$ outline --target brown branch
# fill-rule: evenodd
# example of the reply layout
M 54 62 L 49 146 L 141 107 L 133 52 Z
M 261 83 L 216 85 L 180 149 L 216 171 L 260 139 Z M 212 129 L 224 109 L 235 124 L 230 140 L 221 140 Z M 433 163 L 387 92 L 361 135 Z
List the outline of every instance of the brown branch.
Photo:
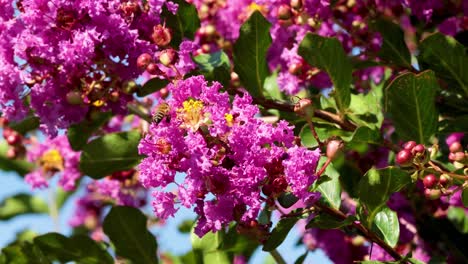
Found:
M 359 222 L 354 221 L 352 224 L 355 228 L 362 232 L 363 236 L 369 240 L 377 244 L 389 254 L 397 261 L 402 260 L 402 256 L 393 248 L 380 238 L 369 230 Z M 316 203 L 316 207 L 320 209 L 324 212 L 340 220 L 344 220 L 348 218 L 344 213 L 336 209 L 327 206 L 321 203 Z

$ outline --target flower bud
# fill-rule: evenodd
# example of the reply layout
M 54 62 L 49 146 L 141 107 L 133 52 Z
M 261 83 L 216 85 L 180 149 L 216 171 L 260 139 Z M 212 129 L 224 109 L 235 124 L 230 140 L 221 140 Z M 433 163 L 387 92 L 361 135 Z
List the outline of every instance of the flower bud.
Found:
M 166 99 L 168 97 L 169 93 L 168 89 L 165 87 L 161 89 L 160 88 L 159 94 L 160 92 L 160 96 L 162 99 Z
M 177 51 L 176 51 L 173 49 L 167 49 L 160 52 L 159 58 L 160 62 L 165 66 L 169 66 L 173 64 L 178 60 L 178 56 Z
M 301 0 L 291 0 L 290 3 L 291 7 L 296 10 L 300 10 L 303 6 L 303 1 Z
M 283 20 L 287 20 L 291 18 L 292 17 L 292 13 L 290 7 L 288 5 L 284 4 L 283 4 L 279 6 L 278 11 L 278 19 Z
M 303 67 L 303 63 L 301 62 L 297 62 L 299 63 L 295 63 L 291 64 L 289 68 L 288 67 L 288 72 L 293 75 L 299 75 L 302 71 Z
M 435 200 L 440 198 L 442 193 L 441 192 L 439 189 L 425 189 L 424 192 L 425 197 L 430 200 Z
M 129 1 L 121 4 L 121 9 L 126 16 L 129 16 L 135 13 L 139 10 L 139 7 L 137 3 L 132 1 Z
M 424 187 L 428 189 L 432 189 L 437 183 L 437 179 L 434 174 L 428 174 L 430 175 L 426 175 L 423 180 Z
M 4 117 L 0 117 L 0 127 L 4 127 L 8 125 L 9 123 L 8 119 Z
M 334 140 L 329 141 L 327 145 L 326 151 L 326 155 L 328 159 L 332 160 L 336 157 L 339 152 L 344 146 L 344 144 L 342 140 L 336 139 L 332 139 Z
M 146 66 L 146 70 L 149 74 L 153 75 L 157 75 L 162 74 L 162 72 L 159 68 L 156 63 L 149 63 L 147 67 Z
M 460 151 L 461 152 L 451 153 L 449 155 L 449 160 L 453 161 L 457 161 L 460 162 L 464 160 L 465 158 L 465 153 Z
M 421 144 L 416 145 L 414 148 L 413 146 L 412 153 L 414 155 L 418 153 L 422 153 L 421 154 L 425 152 L 425 146 Z
M 66 94 L 66 99 L 69 104 L 74 105 L 79 105 L 83 103 L 83 100 L 82 95 L 80 91 L 74 90 L 75 91 L 71 91 Z
M 306 98 L 302 99 L 301 99 L 295 104 L 294 108 L 294 112 L 300 115 L 306 115 L 310 116 L 313 115 L 313 111 L 312 102 L 310 99 Z
M 147 53 L 144 53 L 140 55 L 137 60 L 137 67 L 143 69 L 145 69 L 148 65 L 148 64 L 152 62 L 152 57 L 151 55 Z
M 403 146 L 403 149 L 405 149 L 410 151 L 418 144 L 414 141 L 410 141 L 406 142 Z
M 120 95 L 118 91 L 112 91 L 109 95 L 109 99 L 110 101 L 115 103 L 116 101 L 117 103 L 120 97 Z
M 171 41 L 172 37 L 171 34 L 170 29 L 167 28 L 161 25 L 158 25 L 153 28 L 152 38 L 155 44 L 159 46 L 164 46 L 168 45 Z
M 460 142 L 453 142 L 450 146 L 449 148 L 450 152 L 455 153 L 455 152 L 459 152 L 463 150 L 463 148 Z
M 399 152 L 398 153 L 396 157 L 396 161 L 399 165 L 404 167 L 409 166 L 412 164 L 413 155 L 412 154 L 409 150 L 404 149 Z
M 135 81 L 131 80 L 126 80 L 122 85 L 122 92 L 124 92 L 126 94 L 133 94 L 138 88 L 138 86 Z
M 16 145 L 20 143 L 22 139 L 22 136 L 18 133 L 15 130 L 15 133 L 12 133 L 7 137 L 5 139 L 8 144 L 14 146 L 12 145 Z
M 448 187 L 450 186 L 452 182 L 452 178 L 448 175 L 446 174 L 442 174 L 439 179 L 439 184 L 443 186 L 444 187 Z

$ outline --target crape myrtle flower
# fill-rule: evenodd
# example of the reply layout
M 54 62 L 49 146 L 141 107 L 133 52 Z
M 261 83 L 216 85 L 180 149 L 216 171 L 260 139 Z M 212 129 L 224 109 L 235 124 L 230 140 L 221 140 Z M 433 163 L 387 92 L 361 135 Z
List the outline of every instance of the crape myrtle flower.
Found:
M 255 220 L 267 198 L 274 198 L 285 192 L 290 191 L 309 205 L 318 199 L 319 194 L 309 192 L 309 188 L 316 178 L 314 174 L 320 154 L 319 149 L 312 151 L 294 144 L 293 127 L 283 120 L 274 125 L 264 122 L 258 118 L 259 110 L 252 102 L 252 98 L 246 93 L 241 96 L 236 95 L 231 103 L 229 96 L 216 81 L 209 85 L 203 76 L 195 76 L 187 79 L 178 81 L 167 86 L 172 96 L 164 102 L 170 107 L 165 116 L 158 122 L 154 122 L 149 126 L 149 131 L 140 142 L 139 153 L 147 156 L 139 166 L 141 184 L 147 188 L 155 188 L 152 205 L 156 216 L 164 219 L 175 214 L 180 206 L 190 208 L 194 206 L 199 217 L 195 232 L 202 237 L 206 232 L 219 230 L 234 220 L 245 223 Z M 176 173 L 184 173 L 183 181 L 176 181 Z

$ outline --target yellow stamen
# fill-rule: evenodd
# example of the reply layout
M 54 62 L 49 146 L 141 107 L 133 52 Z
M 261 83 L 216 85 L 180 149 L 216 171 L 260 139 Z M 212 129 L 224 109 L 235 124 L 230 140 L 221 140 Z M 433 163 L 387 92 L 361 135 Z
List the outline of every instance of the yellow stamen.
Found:
M 234 119 L 232 114 L 226 113 L 225 115 L 225 119 L 227 123 L 227 125 L 231 127 L 233 124 L 233 119 Z
M 97 100 L 92 103 L 95 107 L 100 107 L 104 105 L 104 101 L 102 100 Z
M 184 120 L 185 127 L 190 128 L 194 131 L 196 131 L 200 125 L 203 120 L 202 121 L 203 113 L 203 102 L 199 100 L 190 99 L 185 101 L 184 100 L 182 109 L 177 110 L 181 115 L 183 122 Z
M 53 149 L 46 151 L 42 156 L 39 161 L 40 165 L 42 166 L 44 171 L 54 172 L 63 170 L 63 158 L 58 150 L 54 149 Z

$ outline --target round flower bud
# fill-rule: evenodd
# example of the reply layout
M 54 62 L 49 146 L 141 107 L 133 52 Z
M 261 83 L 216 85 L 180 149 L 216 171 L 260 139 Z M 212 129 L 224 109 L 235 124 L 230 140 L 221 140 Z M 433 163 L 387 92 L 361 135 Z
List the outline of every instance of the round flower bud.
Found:
M 66 94 L 66 99 L 69 104 L 74 105 L 79 105 L 83 103 L 83 100 L 81 92 L 79 91 L 73 90 L 75 91 L 71 91 Z
M 432 189 L 437 183 L 437 179 L 434 174 L 429 174 L 424 177 L 423 182 L 425 188 Z
M 154 75 L 162 74 L 162 72 L 159 68 L 156 63 L 149 63 L 147 67 L 146 66 L 146 70 L 149 74 Z
M 425 189 L 424 194 L 427 199 L 431 200 L 435 200 L 440 198 L 442 193 L 441 192 L 439 189 Z
M 125 81 L 122 85 L 122 92 L 124 92 L 126 94 L 133 94 L 138 88 L 138 86 L 135 81 L 131 80 L 127 81 Z
M 399 152 L 398 153 L 396 157 L 396 162 L 401 166 L 410 166 L 412 163 L 413 156 L 411 152 L 408 150 L 404 149 Z
M 299 63 L 294 63 L 288 68 L 288 72 L 293 75 L 299 75 L 302 71 L 303 67 L 303 63 L 301 62 L 297 62 Z
M 18 157 L 18 154 L 15 148 L 13 147 L 9 147 L 6 153 L 6 157 L 9 159 L 14 159 Z
M 178 56 L 177 51 L 176 51 L 173 49 L 167 49 L 160 52 L 159 58 L 160 62 L 165 66 L 169 66 L 173 64 L 178 60 Z
M 161 25 L 158 25 L 153 28 L 152 38 L 155 44 L 159 46 L 164 46 L 168 45 L 171 41 L 172 37 L 171 34 L 170 29 L 167 28 Z
M 463 148 L 460 142 L 453 142 L 450 146 L 449 148 L 450 152 L 455 153 L 455 152 L 459 152 L 463 150 Z
M 412 151 L 411 150 L 418 144 L 414 141 L 410 141 L 406 142 L 403 146 L 404 149 Z
M 148 64 L 152 62 L 152 57 L 151 55 L 147 53 L 144 53 L 140 55 L 137 60 L 137 67 L 143 69 L 145 69 L 148 65 Z
M 326 154 L 327 158 L 331 159 L 332 160 L 336 157 L 339 152 L 344 146 L 344 144 L 342 140 L 334 139 L 330 141 L 327 143 Z
M 439 179 L 439 183 L 444 187 L 446 187 L 450 186 L 452 182 L 452 178 L 448 175 L 446 174 L 442 174 Z
M 280 5 L 278 9 L 278 19 L 283 20 L 287 20 L 291 18 L 292 17 L 292 13 L 290 7 L 288 5 L 284 4 L 282 5 Z
M 15 131 L 9 135 L 5 138 L 6 142 L 10 145 L 16 145 L 20 143 L 22 138 L 20 134 Z
M 291 7 L 296 10 L 300 10 L 303 6 L 303 1 L 301 0 L 291 0 L 290 3 Z
M 461 152 L 451 153 L 449 155 L 449 160 L 453 161 L 457 161 L 459 162 L 464 160 L 465 158 L 465 153 L 460 151 Z
M 9 123 L 8 119 L 7 119 L 4 117 L 0 117 L 0 127 L 3 127 L 8 125 Z
M 162 99 L 166 99 L 168 97 L 169 93 L 168 89 L 165 87 L 161 89 L 160 90 L 159 92 Z
M 294 112 L 300 115 L 309 115 L 313 114 L 312 102 L 311 100 L 307 98 L 302 98 L 304 99 L 300 99 L 295 105 L 294 108 Z
M 424 153 L 425 151 L 425 146 L 421 144 L 416 145 L 414 148 L 413 146 L 412 152 L 413 154 L 420 153 Z

